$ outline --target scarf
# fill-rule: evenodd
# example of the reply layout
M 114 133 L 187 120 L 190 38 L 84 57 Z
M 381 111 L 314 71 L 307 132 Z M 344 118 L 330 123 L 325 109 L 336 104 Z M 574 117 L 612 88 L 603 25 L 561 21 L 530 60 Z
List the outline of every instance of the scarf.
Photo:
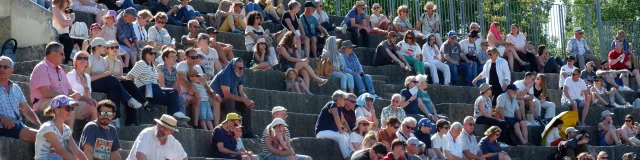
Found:
M 501 37 L 500 29 L 497 22 L 493 22 L 490 26 L 489 32 L 493 34 L 496 38 L 500 40 L 504 40 L 502 36 Z
M 341 71 L 344 71 L 344 65 L 343 65 L 341 60 L 341 56 L 337 50 L 335 44 L 336 46 L 337 41 L 335 36 L 330 36 L 326 41 L 325 46 L 323 50 L 322 57 L 329 59 L 332 64 L 333 67 L 336 68 Z
M 91 97 L 91 92 L 89 87 L 88 86 L 87 78 L 85 74 L 80 72 L 81 71 L 76 70 L 76 78 L 80 83 L 83 86 L 84 90 L 83 96 L 90 97 Z

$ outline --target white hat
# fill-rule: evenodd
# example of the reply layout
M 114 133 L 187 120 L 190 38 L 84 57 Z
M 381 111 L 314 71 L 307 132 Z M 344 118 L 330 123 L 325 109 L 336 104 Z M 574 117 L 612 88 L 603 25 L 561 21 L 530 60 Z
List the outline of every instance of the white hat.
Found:
M 571 132 L 577 132 L 578 130 L 573 127 L 569 127 L 565 129 L 565 134 L 567 134 Z
M 165 127 L 174 131 L 178 132 L 177 127 L 177 120 L 173 117 L 169 115 L 165 114 L 163 114 L 160 119 L 154 119 L 157 123 Z
M 604 110 L 601 114 L 602 119 L 603 118 L 610 115 L 614 115 L 614 113 L 613 113 L 608 110 Z
M 580 27 L 574 27 L 573 30 L 574 34 L 576 32 L 582 33 L 585 31 Z
M 266 43 L 266 40 L 263 38 L 259 38 L 256 42 L 255 44 L 262 43 Z
M 274 114 L 279 111 L 287 111 L 287 109 L 281 106 L 277 106 L 273 108 L 271 112 L 273 114 Z
M 364 121 L 368 122 L 369 124 L 369 126 L 367 128 L 368 131 L 372 126 L 373 122 L 367 120 L 365 117 L 361 116 L 356 119 L 356 124 L 355 122 L 356 126 L 355 125 L 354 130 L 357 130 L 360 123 Z
M 278 125 L 282 125 L 280 124 L 287 126 L 288 126 L 283 119 L 279 118 L 275 118 L 271 123 L 270 126 L 273 127 L 277 126 Z

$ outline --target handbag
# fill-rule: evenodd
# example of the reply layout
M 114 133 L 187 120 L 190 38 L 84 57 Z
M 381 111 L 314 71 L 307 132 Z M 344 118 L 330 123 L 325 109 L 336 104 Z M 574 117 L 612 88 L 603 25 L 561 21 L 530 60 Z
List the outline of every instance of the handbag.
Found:
M 315 71 L 317 76 L 330 76 L 333 70 L 332 68 L 332 64 L 330 60 L 326 58 L 322 58 L 318 64 Z

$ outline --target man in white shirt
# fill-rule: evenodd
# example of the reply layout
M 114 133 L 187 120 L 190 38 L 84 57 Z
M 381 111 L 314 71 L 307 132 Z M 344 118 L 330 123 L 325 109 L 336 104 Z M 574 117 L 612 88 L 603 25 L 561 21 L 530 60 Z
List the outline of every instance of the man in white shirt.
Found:
M 463 152 L 463 147 L 460 138 L 459 138 L 462 131 L 463 126 L 462 124 L 458 122 L 454 122 L 451 126 L 449 132 L 445 137 L 445 142 L 447 143 L 444 151 L 447 158 L 447 159 L 452 160 L 462 160 L 465 158 Z
M 431 137 L 432 142 L 432 146 L 434 153 L 430 153 L 430 154 L 434 155 L 429 157 L 435 157 L 438 159 L 445 159 L 445 155 L 443 152 L 444 148 L 445 150 L 446 144 L 445 137 L 449 130 L 450 126 L 449 122 L 443 119 L 441 119 L 436 122 L 437 133 L 435 134 Z
M 513 83 L 519 90 L 517 94 L 518 103 L 521 108 L 520 109 L 521 115 L 523 115 L 523 120 L 525 116 L 526 118 L 525 106 L 529 106 L 529 109 L 531 113 L 532 113 L 534 118 L 538 118 L 539 116 L 537 111 L 537 107 L 535 105 L 533 101 L 535 96 L 534 95 L 533 86 L 534 84 L 535 74 L 531 72 L 526 72 L 523 80 L 518 80 Z M 540 125 L 533 121 L 527 121 L 527 125 Z
M 571 77 L 573 69 L 575 69 L 574 65 L 576 61 L 576 58 L 573 56 L 568 56 L 566 59 L 566 64 L 561 67 L 559 78 L 559 87 L 562 91 L 564 84 L 565 80 L 569 77 Z
M 569 40 L 568 39 L 566 50 L 568 56 L 572 55 L 576 57 L 578 61 L 579 66 L 578 66 L 581 70 L 584 69 L 585 65 L 585 58 L 587 62 L 588 61 L 594 61 L 596 65 L 596 69 L 597 68 L 601 67 L 599 65 L 601 61 L 598 57 L 593 54 L 588 45 L 583 37 L 584 32 L 581 27 L 575 27 L 574 29 L 573 27 L 574 37 Z
M 465 158 L 469 159 L 482 160 L 486 160 L 483 156 L 483 154 L 480 150 L 476 139 L 474 135 L 473 136 L 473 131 L 475 127 L 475 120 L 472 116 L 467 116 L 464 120 L 463 131 L 460 135 L 458 139 L 458 141 L 461 145 L 462 147 L 462 151 Z
M 129 155 L 128 154 L 127 160 L 144 160 L 173 159 L 180 159 L 187 160 L 187 154 L 184 150 L 180 143 L 172 135 L 173 133 L 178 131 L 177 128 L 177 120 L 171 116 L 165 114 L 159 119 L 155 119 L 157 125 L 153 127 L 146 128 L 139 134 L 134 143 Z
M 475 41 L 478 39 L 478 33 L 480 32 L 475 31 L 471 31 L 469 35 L 463 40 L 459 42 L 460 45 L 463 53 L 464 53 L 467 59 L 478 62 L 477 61 L 477 57 L 476 57 L 478 50 L 479 48 L 480 50 L 480 45 L 476 45 Z
M 315 0 L 314 3 L 316 6 L 316 10 L 313 14 L 313 16 L 317 18 L 318 22 L 320 23 L 322 27 L 326 29 L 327 32 L 330 32 L 337 29 L 342 29 L 338 27 L 337 27 L 330 23 L 329 17 L 327 13 L 323 11 L 323 4 L 322 0 Z
M 196 50 L 192 48 L 185 50 L 186 60 L 177 64 L 176 68 L 177 72 L 177 82 L 180 86 L 181 96 L 181 100 L 185 100 L 187 104 L 191 105 L 192 111 L 191 119 L 194 126 L 198 126 L 200 111 L 200 105 L 199 92 L 195 86 L 189 81 L 187 76 L 187 72 L 192 69 L 197 71 L 201 75 L 204 73 L 201 67 L 196 63 L 200 57 Z M 219 109 L 213 111 L 214 121 L 214 126 L 218 126 L 220 117 L 219 107 L 220 103 L 214 100 L 218 96 L 215 97 L 209 97 L 214 99 L 210 99 L 209 102 L 213 107 Z M 203 76 L 200 82 L 205 82 Z M 188 99 L 191 94 L 192 98 Z
M 410 138 L 415 136 L 413 133 L 414 130 L 417 123 L 416 119 L 411 117 L 408 117 L 404 119 L 401 124 L 401 129 L 399 129 L 396 133 L 397 139 L 399 139 L 403 141 L 407 141 Z
M 576 68 L 572 72 L 572 76 L 566 79 L 564 83 L 563 94 L 561 101 L 563 106 L 570 106 L 572 111 L 578 111 L 578 106 L 583 107 L 581 118 L 578 124 L 583 126 L 586 125 L 585 122 L 589 109 L 590 103 L 590 98 L 589 93 L 587 89 L 586 84 L 580 77 L 580 70 Z

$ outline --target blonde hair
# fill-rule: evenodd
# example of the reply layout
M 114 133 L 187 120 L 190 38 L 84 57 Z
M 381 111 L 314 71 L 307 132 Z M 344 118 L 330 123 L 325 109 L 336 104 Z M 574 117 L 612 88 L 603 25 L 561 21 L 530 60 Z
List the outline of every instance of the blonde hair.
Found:
M 373 8 L 377 6 L 378 7 L 379 7 L 380 10 L 383 10 L 379 3 L 374 3 L 371 8 L 372 13 L 375 9 Z
M 407 5 L 402 5 L 398 7 L 397 12 L 398 16 L 399 16 L 402 10 L 406 9 L 408 12 L 409 9 Z
M 491 127 L 487 129 L 484 133 L 484 135 L 488 137 L 493 135 L 499 132 L 503 132 L 502 131 L 499 127 L 495 126 L 491 126 Z
M 428 1 L 424 6 L 423 8 L 426 12 L 427 11 L 427 7 L 429 6 L 433 6 L 433 10 L 437 9 L 436 8 L 436 6 L 432 1 Z
M 149 10 L 145 9 L 144 10 L 140 10 L 137 14 L 139 17 L 143 19 L 152 18 L 152 14 Z
M 44 116 L 53 117 L 55 116 L 54 108 L 53 110 L 52 108 L 48 106 L 44 111 Z
M 411 82 L 416 80 L 416 76 L 409 76 L 405 79 L 404 84 L 405 85 L 403 86 L 408 87 L 409 83 L 411 83 Z

